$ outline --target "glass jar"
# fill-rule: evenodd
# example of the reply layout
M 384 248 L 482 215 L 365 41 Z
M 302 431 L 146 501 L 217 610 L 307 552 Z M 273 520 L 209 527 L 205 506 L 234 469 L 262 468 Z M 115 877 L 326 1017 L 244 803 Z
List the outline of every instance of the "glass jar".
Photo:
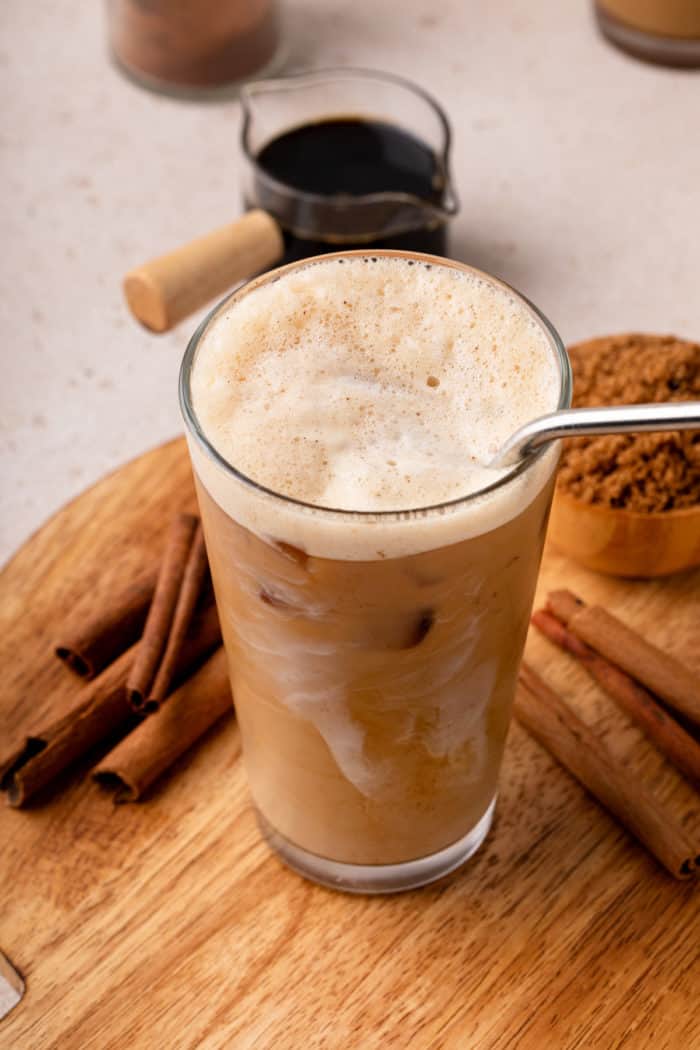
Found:
M 596 0 L 595 7 L 597 22 L 602 33 L 617 46 L 641 59 L 665 65 L 688 67 L 700 67 L 700 0 Z
M 278 0 L 107 0 L 109 42 L 112 54 L 119 68 L 142 86 L 169 94 L 195 96 L 228 93 L 250 77 L 270 70 L 278 53 L 279 34 Z

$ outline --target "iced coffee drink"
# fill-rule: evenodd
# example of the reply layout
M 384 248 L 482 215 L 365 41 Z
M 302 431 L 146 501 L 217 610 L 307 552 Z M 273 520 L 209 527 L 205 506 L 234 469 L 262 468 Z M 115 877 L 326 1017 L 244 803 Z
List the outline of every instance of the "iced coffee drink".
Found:
M 495 471 L 488 463 L 504 439 L 522 423 L 568 402 L 569 376 L 564 350 L 548 323 L 518 294 L 480 272 L 428 256 L 381 253 L 326 256 L 283 268 L 252 282 L 221 305 L 194 336 L 182 367 L 181 396 L 251 792 L 267 839 L 292 867 L 321 882 L 362 891 L 398 890 L 433 880 L 463 862 L 479 846 L 488 831 L 549 510 L 558 449 L 550 447 L 520 467 Z

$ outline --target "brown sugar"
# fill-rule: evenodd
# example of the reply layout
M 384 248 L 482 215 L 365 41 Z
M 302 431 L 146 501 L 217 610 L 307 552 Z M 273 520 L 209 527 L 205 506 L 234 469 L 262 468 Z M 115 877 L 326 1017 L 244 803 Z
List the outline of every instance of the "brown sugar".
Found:
M 661 512 L 700 504 L 700 431 L 671 432 L 575 438 L 565 442 L 557 483 L 559 489 L 587 503 L 639 512 Z M 700 400 L 700 345 L 670 336 L 628 334 L 590 340 L 569 348 L 574 377 L 573 407 L 634 403 Z

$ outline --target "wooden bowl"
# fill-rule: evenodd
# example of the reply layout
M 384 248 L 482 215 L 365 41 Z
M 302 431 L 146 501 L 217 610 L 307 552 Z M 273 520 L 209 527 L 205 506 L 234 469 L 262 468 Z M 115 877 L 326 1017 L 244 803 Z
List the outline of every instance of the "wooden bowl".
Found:
M 553 501 L 548 536 L 562 552 L 584 566 L 595 571 L 623 577 L 654 577 L 667 575 L 700 565 L 700 506 L 658 513 L 640 513 L 588 504 L 557 490 Z

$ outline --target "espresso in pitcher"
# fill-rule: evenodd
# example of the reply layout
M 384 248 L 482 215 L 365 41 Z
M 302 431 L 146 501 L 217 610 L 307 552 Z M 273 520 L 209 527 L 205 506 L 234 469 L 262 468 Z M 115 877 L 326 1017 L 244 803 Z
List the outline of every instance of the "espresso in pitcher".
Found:
M 368 247 L 408 249 L 440 255 L 446 254 L 446 224 L 427 209 L 420 216 L 420 204 L 441 206 L 447 181 L 442 160 L 418 137 L 392 123 L 349 116 L 335 116 L 291 128 L 268 142 L 255 156 L 259 174 L 255 182 L 256 204 L 271 211 L 281 222 L 285 239 L 285 260 L 289 261 L 333 251 Z M 397 213 L 397 200 L 389 200 L 383 205 L 375 200 L 365 207 L 361 199 L 374 194 L 406 194 L 416 200 L 411 228 L 399 233 L 386 233 Z M 339 230 L 326 214 L 325 202 L 334 201 L 335 208 L 344 196 L 351 205 L 347 229 Z M 274 183 L 280 183 L 300 194 L 296 200 L 287 200 L 281 214 Z

